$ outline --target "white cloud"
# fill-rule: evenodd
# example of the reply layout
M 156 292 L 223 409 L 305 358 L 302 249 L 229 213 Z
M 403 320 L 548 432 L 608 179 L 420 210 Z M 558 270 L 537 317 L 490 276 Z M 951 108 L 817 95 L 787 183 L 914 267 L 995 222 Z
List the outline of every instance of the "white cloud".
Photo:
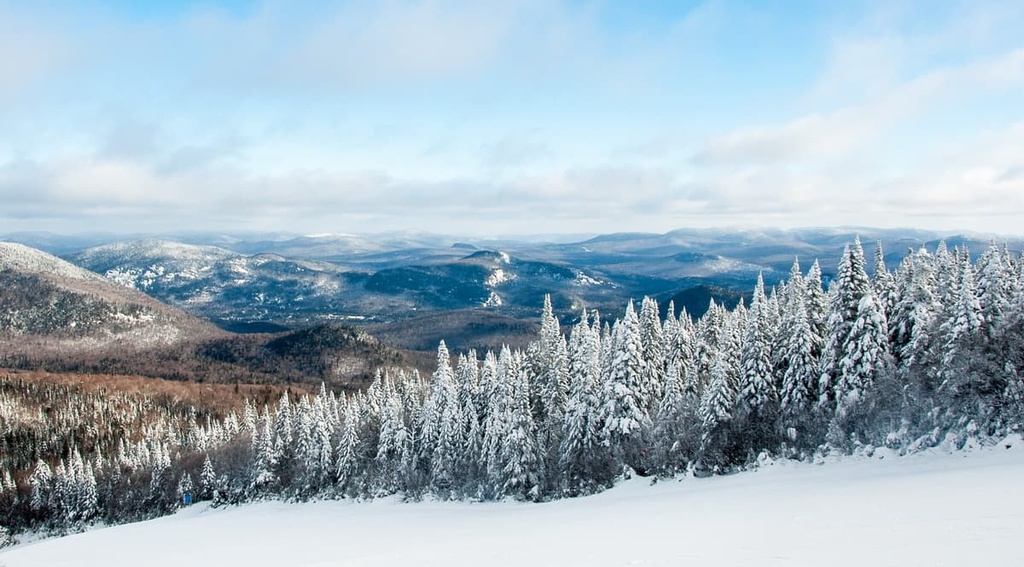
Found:
M 858 105 L 847 107 L 828 113 L 806 115 L 774 127 L 747 128 L 713 138 L 694 156 L 694 162 L 702 164 L 757 163 L 774 163 L 804 159 L 840 156 L 874 140 L 901 122 L 918 118 L 941 104 L 964 97 L 976 96 L 980 92 L 1003 88 L 1024 86 L 1024 47 L 963 65 L 949 65 L 926 72 L 898 85 L 881 96 Z

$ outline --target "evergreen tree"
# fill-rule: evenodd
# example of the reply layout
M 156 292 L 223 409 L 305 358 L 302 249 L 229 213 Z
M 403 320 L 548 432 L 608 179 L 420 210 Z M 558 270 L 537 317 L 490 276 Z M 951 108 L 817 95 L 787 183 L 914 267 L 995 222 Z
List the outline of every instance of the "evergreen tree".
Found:
M 737 402 L 739 406 L 741 419 L 748 430 L 747 439 L 751 448 L 757 451 L 773 443 L 779 399 L 774 377 L 771 351 L 773 334 L 770 329 L 774 322 L 765 293 L 763 279 L 759 274 L 747 320 L 745 336 L 742 349 L 742 369 Z
M 601 431 L 599 418 L 600 398 L 597 391 L 600 371 L 600 338 L 597 330 L 590 327 L 585 311 L 579 323 L 573 328 L 569 343 L 569 389 L 561 440 L 559 464 L 562 472 L 562 489 L 566 494 L 575 495 L 592 492 L 609 476 L 607 472 L 608 466 L 605 449 L 601 444 Z
M 534 417 L 541 423 L 546 423 L 550 420 L 555 423 L 561 423 L 567 392 L 568 373 L 566 344 L 561 332 L 558 320 L 554 315 L 550 295 L 545 295 L 539 339 L 532 347 L 528 355 L 530 371 L 535 381 L 531 398 Z
M 1013 269 L 1012 263 L 1008 262 L 1002 251 L 993 243 L 979 259 L 976 282 L 979 311 L 983 321 L 986 334 L 990 339 L 1005 313 L 1009 310 L 1017 290 L 1017 275 Z
M 543 474 L 541 457 L 536 442 L 537 434 L 530 405 L 528 375 L 521 362 L 513 364 L 520 369 L 512 383 L 510 405 L 506 413 L 507 423 L 505 430 L 506 436 L 501 446 L 501 454 L 500 459 L 503 465 L 501 494 L 532 500 L 539 500 Z
M 215 499 L 218 486 L 217 482 L 218 478 L 215 472 L 210 456 L 207 454 L 204 459 L 199 479 L 200 483 L 200 491 L 199 498 L 202 500 Z
M 514 356 L 508 347 L 504 345 L 496 361 L 490 352 L 485 358 L 482 374 L 494 373 L 495 377 L 488 408 L 484 434 L 484 443 L 485 467 L 488 479 L 485 494 L 491 496 L 503 494 L 504 487 L 506 450 L 504 445 L 509 431 L 510 416 L 513 410 L 513 399 L 515 383 L 518 379 L 520 360 Z
M 645 469 L 646 441 L 644 437 L 650 426 L 650 419 L 644 408 L 640 386 L 643 370 L 643 360 L 639 321 L 631 301 L 622 320 L 617 322 L 613 331 L 610 364 L 604 386 L 604 403 L 601 414 L 604 427 L 602 432 L 603 442 L 608 446 L 615 461 L 638 470 Z
M 955 301 L 946 312 L 939 331 L 943 354 L 941 361 L 942 365 L 939 375 L 941 382 L 939 390 L 946 400 L 946 405 L 960 413 L 986 418 L 990 410 L 985 398 L 1002 393 L 995 383 L 997 379 L 986 366 L 982 358 L 983 345 L 987 342 L 985 330 L 986 324 L 976 288 L 974 271 L 968 257 L 960 258 L 960 269 L 957 278 L 959 288 Z
M 49 465 L 41 459 L 39 459 L 29 478 L 29 482 L 31 490 L 31 496 L 30 505 L 33 510 L 40 511 L 44 511 L 49 508 L 50 498 L 52 487 L 53 474 Z
M 179 502 L 182 502 L 184 495 L 193 493 L 194 489 L 194 484 L 191 475 L 187 472 L 183 472 L 179 479 L 177 487 L 177 494 L 179 498 Z
M 802 437 L 810 423 L 813 404 L 817 397 L 818 383 L 819 354 L 822 347 L 822 338 L 815 335 L 805 308 L 805 302 L 803 294 L 795 294 L 790 298 L 784 318 L 785 340 L 782 349 L 783 373 L 780 406 L 784 432 L 790 440 L 805 446 L 809 440 Z
M 828 320 L 828 341 L 823 352 L 823 370 L 819 386 L 819 406 L 828 414 L 838 413 L 847 414 L 863 401 L 887 355 L 887 327 L 884 316 L 873 296 L 871 283 L 864 269 L 864 258 L 860 242 L 857 238 L 853 245 L 845 250 L 835 279 L 832 286 Z M 882 338 L 877 335 L 882 330 L 886 331 Z
M 822 287 L 822 274 L 819 262 L 815 260 L 804 281 L 806 297 L 806 310 L 813 334 L 820 337 L 826 337 L 827 331 L 828 305 L 828 298 Z
M 465 448 L 464 430 L 463 426 L 465 422 L 459 399 L 458 389 L 450 363 L 448 352 L 442 341 L 438 355 L 438 368 L 434 375 L 432 390 L 432 405 L 434 418 L 437 422 L 436 435 L 431 463 L 431 482 L 436 494 L 447 497 L 456 483 L 461 481 L 459 467 Z
M 732 419 L 732 413 L 735 397 L 734 383 L 738 380 L 736 369 L 732 367 L 727 353 L 719 351 L 715 357 L 709 382 L 702 396 L 699 412 L 702 428 L 701 451 L 705 466 L 715 467 L 722 463 L 729 425 Z
M 640 340 L 643 364 L 639 384 L 640 399 L 646 414 L 652 415 L 663 395 L 665 380 L 666 367 L 663 346 L 663 332 L 657 302 L 649 297 L 643 297 L 639 319 Z
M 897 299 L 894 277 L 887 269 L 885 262 L 883 248 L 880 240 L 876 245 L 874 265 L 873 284 L 873 291 L 878 305 L 887 320 L 890 318 Z
M 337 449 L 336 468 L 335 474 L 338 490 L 343 494 L 351 494 L 357 490 L 356 480 L 360 472 L 359 456 L 360 442 L 358 431 L 359 423 L 358 418 L 359 414 L 356 401 L 349 399 L 344 404 L 345 410 L 342 433 Z

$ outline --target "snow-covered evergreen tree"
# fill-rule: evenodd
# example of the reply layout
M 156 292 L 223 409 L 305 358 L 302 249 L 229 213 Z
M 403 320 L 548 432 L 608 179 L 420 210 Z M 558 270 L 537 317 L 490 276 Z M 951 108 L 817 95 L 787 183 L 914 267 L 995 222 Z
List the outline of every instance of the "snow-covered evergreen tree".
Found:
M 609 371 L 605 378 L 603 407 L 600 415 L 603 423 L 602 438 L 616 462 L 637 469 L 643 469 L 647 447 L 645 436 L 650 427 L 650 418 L 645 411 L 640 388 L 643 371 L 643 348 L 640 335 L 639 320 L 632 302 L 629 302 L 623 319 L 614 325 Z
M 639 383 L 639 392 L 644 411 L 650 416 L 656 411 L 656 407 L 663 395 L 666 367 L 663 346 L 663 331 L 657 302 L 649 297 L 644 297 L 639 316 L 640 342 L 642 349 L 642 370 Z
M 782 333 L 784 339 L 781 348 L 781 366 L 783 370 L 780 408 L 784 432 L 791 442 L 805 444 L 809 440 L 802 438 L 812 417 L 813 404 L 817 399 L 819 371 L 819 358 L 822 346 L 822 337 L 816 336 L 805 306 L 805 298 L 803 294 L 793 294 L 789 299 L 784 317 L 783 326 L 786 332 Z
M 777 323 L 771 312 L 765 292 L 763 278 L 759 274 L 747 320 L 742 350 L 740 382 L 737 400 L 740 417 L 748 433 L 745 437 L 753 449 L 759 450 L 773 443 L 779 400 L 771 352 L 774 335 L 771 327 Z
M 609 478 L 607 450 L 601 443 L 602 436 L 600 419 L 601 399 L 598 392 L 600 376 L 600 343 L 599 331 L 589 325 L 585 311 L 579 323 L 573 328 L 568 347 L 569 363 L 569 388 L 561 439 L 559 466 L 562 472 L 562 489 L 566 494 L 573 495 L 591 492 Z
M 503 465 L 500 494 L 532 500 L 540 499 L 540 490 L 543 479 L 543 464 L 537 441 L 537 433 L 530 405 L 528 375 L 521 361 L 512 364 L 519 369 L 511 386 L 510 406 L 507 411 L 507 424 L 505 428 L 505 438 L 500 451 L 500 460 Z M 514 354 L 513 358 L 518 358 L 519 354 Z
M 199 497 L 201 500 L 216 499 L 216 492 L 219 488 L 217 482 L 218 478 L 209 455 L 205 456 L 199 478 L 200 490 Z

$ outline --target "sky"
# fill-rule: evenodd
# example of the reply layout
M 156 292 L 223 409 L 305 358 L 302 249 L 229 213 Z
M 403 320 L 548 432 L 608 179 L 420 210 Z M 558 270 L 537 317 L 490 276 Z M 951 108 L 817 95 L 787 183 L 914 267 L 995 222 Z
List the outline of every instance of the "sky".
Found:
M 361 233 L 406 230 L 482 236 L 549 233 L 661 232 L 686 227 L 879 226 L 1024 234 L 1024 3 L 1017 1 L 913 1 L 559 0 L 195 1 L 0 1 L 0 234 L 28 230 L 59 232 L 260 231 Z

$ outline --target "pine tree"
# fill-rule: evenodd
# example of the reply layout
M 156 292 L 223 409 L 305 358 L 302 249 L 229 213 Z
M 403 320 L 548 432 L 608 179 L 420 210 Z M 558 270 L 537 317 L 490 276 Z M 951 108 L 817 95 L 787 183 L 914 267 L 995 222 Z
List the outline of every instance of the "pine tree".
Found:
M 518 379 L 521 361 L 513 355 L 508 347 L 504 345 L 496 361 L 490 352 L 485 358 L 482 374 L 494 373 L 494 386 L 491 392 L 485 425 L 484 440 L 485 468 L 487 472 L 486 494 L 492 496 L 503 494 L 505 474 L 505 442 L 508 436 L 510 417 L 513 410 L 513 399 L 515 384 Z
M 441 467 L 435 470 L 433 462 L 440 438 L 442 433 L 441 429 L 447 398 L 453 387 L 453 372 L 450 361 L 450 355 L 446 345 L 442 339 L 438 347 L 436 368 L 431 378 L 429 392 L 422 409 L 419 426 L 418 445 L 420 465 L 428 478 L 433 479 L 436 474 L 444 471 L 448 464 L 443 463 Z
M 650 416 L 656 410 L 656 406 L 663 396 L 665 380 L 665 357 L 663 349 L 663 333 L 657 301 L 645 296 L 641 305 L 639 321 L 643 365 L 639 385 L 639 389 L 644 411 Z
M 208 454 L 206 454 L 199 478 L 200 484 L 200 499 L 204 500 L 211 499 L 216 499 L 218 487 L 217 481 L 218 479 L 211 460 Z
M 829 341 L 823 353 L 824 372 L 821 377 L 819 403 L 829 403 L 828 411 L 833 415 L 829 436 L 831 443 L 844 445 L 851 435 L 856 436 L 863 434 L 879 401 L 893 402 L 876 392 L 876 384 L 889 388 L 891 384 L 892 362 L 888 339 L 888 326 L 885 315 L 874 294 L 872 285 L 864 269 L 863 251 L 858 238 L 845 254 L 834 283 L 829 319 Z
M 678 372 L 669 372 L 666 377 L 664 393 L 654 420 L 653 445 L 655 467 L 664 473 L 674 473 L 684 469 L 691 455 L 690 451 L 692 442 L 689 433 L 696 428 L 689 418 L 693 412 L 693 408 L 688 407 L 688 401 L 683 389 L 682 378 Z
M 875 366 L 867 360 L 861 360 L 861 356 L 875 357 L 864 349 L 879 348 L 888 341 L 878 341 L 873 333 L 885 325 L 884 317 L 873 297 L 872 286 L 864 268 L 864 258 L 860 242 L 857 238 L 853 245 L 845 250 L 831 292 L 828 321 L 828 341 L 823 352 L 823 370 L 819 386 L 819 406 L 829 414 L 840 412 L 846 413 L 863 400 L 866 390 L 874 380 Z M 863 341 L 873 342 L 883 344 L 869 344 Z M 862 309 L 871 311 L 862 313 Z
M 812 327 L 813 334 L 820 337 L 827 337 L 828 298 L 822 287 L 822 274 L 819 262 L 815 260 L 804 281 L 806 297 L 806 308 L 809 321 Z
M 536 440 L 537 434 L 530 405 L 528 375 L 521 362 L 514 364 L 520 369 L 512 386 L 510 405 L 507 412 L 506 436 L 501 446 L 501 454 L 500 459 L 503 464 L 501 494 L 532 500 L 539 500 L 542 481 L 542 463 Z
M 562 472 L 562 490 L 569 496 L 593 492 L 607 477 L 607 459 L 601 443 L 601 431 L 599 418 L 600 400 L 597 390 L 600 377 L 600 338 L 597 330 L 590 327 L 585 311 L 579 323 L 573 328 L 569 343 L 569 388 L 560 447 L 559 465 Z
M 715 357 L 709 382 L 701 398 L 699 413 L 702 427 L 701 446 L 702 459 L 705 466 L 715 467 L 723 463 L 723 452 L 727 441 L 726 437 L 731 420 L 735 396 L 734 383 L 738 380 L 737 371 L 731 364 L 727 352 L 719 351 Z
M 458 467 L 465 449 L 465 443 L 463 427 L 464 419 L 459 401 L 458 389 L 450 363 L 449 354 L 442 340 L 438 353 L 438 367 L 433 377 L 431 398 L 433 414 L 432 420 L 436 420 L 436 431 L 433 442 L 433 453 L 431 457 L 431 482 L 435 492 L 443 497 L 449 496 L 454 485 L 460 480 Z
M 380 421 L 380 428 L 375 459 L 376 465 L 376 472 L 374 482 L 374 490 L 376 495 L 381 496 L 395 493 L 401 490 L 404 478 L 404 469 L 403 458 L 409 438 L 401 413 L 401 406 L 400 399 L 397 394 L 392 392 L 383 400 Z
M 884 315 L 876 303 L 872 293 L 863 296 L 858 307 L 856 318 L 844 347 L 835 385 L 835 394 L 837 402 L 837 418 L 842 422 L 854 417 L 870 420 L 870 416 L 862 415 L 871 411 L 877 399 L 874 389 L 877 383 L 891 379 L 892 364 L 888 344 L 888 330 Z
M 534 415 L 540 423 L 546 423 L 549 419 L 560 424 L 565 403 L 567 390 L 567 359 L 566 344 L 561 332 L 558 320 L 554 315 L 550 295 L 545 295 L 541 323 L 541 328 L 538 342 L 533 345 L 528 356 L 530 369 L 535 380 L 531 402 Z
M 889 326 L 891 343 L 894 357 L 902 367 L 909 370 L 924 360 L 923 356 L 927 353 L 935 319 L 942 308 L 936 297 L 936 286 L 933 259 L 925 249 L 910 251 L 901 263 L 896 279 L 895 286 L 899 297 L 893 308 Z
M 345 402 L 345 412 L 342 433 L 337 449 L 336 467 L 335 476 L 338 489 L 341 494 L 351 494 L 357 490 L 356 481 L 360 473 L 359 458 L 360 440 L 358 432 L 359 423 L 358 419 L 359 413 L 357 407 L 358 403 L 350 399 Z
M 748 316 L 741 360 L 742 368 L 737 402 L 741 411 L 741 418 L 748 431 L 746 437 L 754 450 L 758 451 L 772 444 L 779 401 L 771 359 L 772 333 L 770 328 L 775 322 L 770 311 L 765 293 L 763 278 L 759 275 Z
M 822 347 L 822 338 L 815 335 L 805 308 L 805 302 L 802 294 L 795 294 L 790 298 L 784 318 L 785 338 L 782 348 L 783 372 L 780 405 L 783 429 L 791 441 L 798 441 L 798 436 L 804 433 L 811 418 L 813 403 L 817 398 L 818 383 L 819 354 Z M 799 443 L 806 444 L 808 440 L 800 438 Z
M 39 459 L 29 478 L 29 482 L 31 489 L 31 496 L 30 505 L 33 510 L 40 511 L 44 511 L 49 508 L 50 494 L 52 490 L 53 474 L 49 465 L 41 459 Z
M 876 245 L 874 265 L 873 284 L 873 291 L 880 309 L 887 320 L 890 318 L 897 299 L 894 277 L 887 269 L 885 262 L 883 248 L 880 240 Z
M 960 259 L 960 270 L 956 280 L 960 283 L 956 300 L 945 314 L 939 330 L 943 349 L 940 392 L 961 411 L 975 413 L 975 408 L 963 408 L 965 404 L 977 403 L 994 389 L 989 387 L 990 379 L 980 360 L 982 345 L 986 340 L 984 333 L 985 322 L 976 289 L 974 271 L 967 256 Z
M 191 494 L 194 490 L 194 484 L 191 475 L 187 472 L 183 472 L 179 479 L 177 490 L 178 499 L 183 499 L 185 494 Z
M 983 330 L 988 338 L 992 338 L 996 328 L 1004 315 L 1010 308 L 1017 287 L 1016 276 L 1012 265 L 1007 262 L 1004 255 L 993 242 L 983 255 L 979 258 L 976 283 L 978 304 L 983 322 Z
M 460 355 L 455 374 L 458 393 L 458 403 L 462 420 L 460 425 L 463 442 L 463 448 L 459 456 L 458 469 L 462 471 L 464 485 L 468 486 L 479 482 L 481 474 L 481 466 L 483 447 L 483 423 L 485 407 L 478 405 L 481 397 L 479 375 L 479 365 L 476 352 L 472 349 L 468 355 Z
M 650 426 L 650 419 L 644 408 L 640 386 L 643 370 L 642 345 L 640 337 L 639 320 L 631 301 L 622 320 L 617 322 L 613 331 L 610 365 L 604 386 L 604 404 L 601 415 L 604 426 L 602 434 L 603 442 L 609 447 L 616 462 L 638 470 L 645 469 L 646 433 Z

